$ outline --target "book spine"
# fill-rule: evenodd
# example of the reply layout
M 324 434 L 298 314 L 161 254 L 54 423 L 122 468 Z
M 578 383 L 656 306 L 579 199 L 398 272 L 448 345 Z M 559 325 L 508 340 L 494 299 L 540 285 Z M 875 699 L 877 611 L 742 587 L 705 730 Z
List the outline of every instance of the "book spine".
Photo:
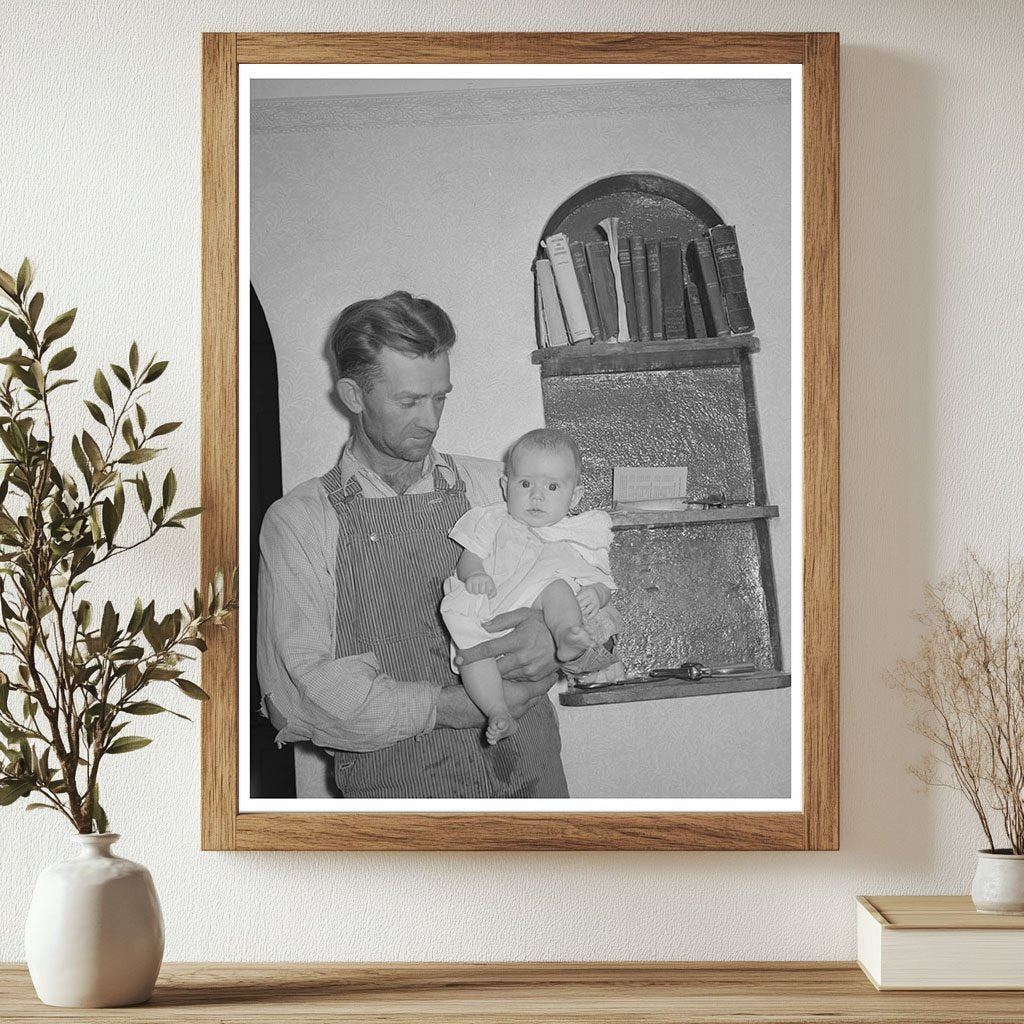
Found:
M 661 240 L 662 303 L 663 307 L 664 330 L 666 339 L 680 339 L 686 337 L 685 292 L 682 271 L 682 255 L 680 238 L 672 236 Z
M 723 300 L 731 332 L 735 334 L 751 332 L 755 329 L 747 294 L 743 267 L 734 226 L 720 225 L 710 229 L 709 235 Z
M 540 276 L 535 267 L 535 312 L 537 340 L 538 348 L 545 348 L 550 346 L 550 338 L 544 313 Z
M 595 341 L 602 342 L 606 340 L 598 311 L 594 285 L 588 269 L 586 255 L 583 242 L 574 241 L 569 244 L 570 252 L 591 332 Z
M 633 274 L 638 336 L 640 342 L 652 341 L 652 327 L 649 285 L 649 276 L 647 264 L 645 241 L 642 236 L 629 236 L 629 244 Z
M 665 337 L 663 324 L 662 305 L 662 282 L 659 240 L 647 243 L 647 265 L 649 286 L 651 326 L 653 340 L 660 340 Z
M 721 336 L 730 334 L 728 319 L 725 310 L 710 242 L 707 238 L 700 238 L 691 243 L 688 248 L 691 276 L 697 286 L 703 308 L 705 323 L 710 335 Z
M 618 247 L 618 260 L 627 320 L 628 341 L 633 342 L 638 341 L 637 318 L 634 283 L 630 245 L 628 237 L 620 237 Z
M 571 343 L 593 340 L 580 288 L 573 265 L 567 236 L 562 232 L 544 239 L 543 245 L 548 254 L 569 333 Z
M 708 334 L 701 306 L 698 290 L 689 272 L 686 259 L 684 254 L 682 261 L 682 268 L 686 298 L 687 325 L 690 338 L 706 338 Z
M 537 280 L 540 288 L 542 304 L 542 314 L 545 319 L 549 343 L 552 347 L 569 345 L 569 339 L 563 317 L 551 264 L 548 259 L 537 259 L 535 266 Z
M 589 242 L 584 245 L 594 287 L 599 314 L 605 339 L 616 339 L 619 331 L 615 282 L 610 260 L 610 248 L 608 242 Z

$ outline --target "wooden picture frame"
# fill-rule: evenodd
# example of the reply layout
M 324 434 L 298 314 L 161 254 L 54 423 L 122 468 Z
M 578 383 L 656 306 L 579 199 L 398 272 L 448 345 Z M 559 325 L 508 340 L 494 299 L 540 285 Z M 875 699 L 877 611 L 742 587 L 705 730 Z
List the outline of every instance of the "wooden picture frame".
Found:
M 204 34 L 202 46 L 203 219 L 202 312 L 202 571 L 207 579 L 216 567 L 238 563 L 238 67 L 243 64 L 302 63 L 802 64 L 803 102 L 803 637 L 802 810 L 798 812 L 622 813 L 239 813 L 238 624 L 212 640 L 204 658 L 203 685 L 212 695 L 202 714 L 202 848 L 218 850 L 834 850 L 839 842 L 838 678 L 839 674 L 838 141 L 838 35 L 830 33 L 638 34 L 217 34 Z

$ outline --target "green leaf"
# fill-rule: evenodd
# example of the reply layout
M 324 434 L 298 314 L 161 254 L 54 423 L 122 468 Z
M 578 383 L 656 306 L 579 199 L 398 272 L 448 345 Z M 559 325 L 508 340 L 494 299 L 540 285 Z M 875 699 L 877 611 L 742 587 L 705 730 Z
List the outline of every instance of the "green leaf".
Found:
M 117 627 L 117 617 L 113 606 L 110 601 L 106 601 L 104 607 L 100 630 L 100 637 L 104 647 L 109 648 L 113 640 Z
M 122 435 L 130 450 L 138 449 L 138 442 L 136 439 L 131 419 L 125 418 L 122 427 Z
M 15 315 L 11 315 L 8 322 L 12 330 L 19 339 L 26 344 L 30 344 L 32 339 L 28 326 L 25 321 Z
M 147 716 L 167 712 L 167 709 L 151 701 L 139 701 L 124 706 L 123 711 L 129 714 Z
M 177 421 L 173 422 L 170 422 L 159 425 L 152 433 L 151 437 L 156 438 L 170 433 L 177 429 L 182 425 L 181 421 Z
M 123 736 L 116 739 L 105 751 L 108 754 L 116 754 L 125 753 L 140 749 L 148 745 L 153 741 L 149 738 L 138 736 Z
M 135 480 L 141 504 L 147 515 L 151 507 L 152 501 L 148 478 L 144 472 L 140 477 Z
M 76 316 L 77 308 L 73 308 L 57 317 L 46 329 L 43 334 L 43 338 L 44 342 L 49 343 L 58 339 L 64 336 L 70 331 Z
M 104 833 L 108 831 L 108 824 L 107 817 L 100 803 L 98 784 L 93 786 L 92 793 L 92 819 L 96 827 L 97 832 Z
M 17 301 L 19 297 L 17 291 L 16 281 L 8 274 L 0 269 L 0 288 L 11 298 Z
M 158 449 L 144 448 L 139 448 L 132 451 L 127 452 L 117 460 L 119 463 L 130 464 L 137 464 L 149 461 L 158 455 Z
M 93 383 L 94 389 L 101 400 L 113 410 L 114 404 L 112 394 L 107 379 L 101 370 L 97 369 L 95 374 Z
M 34 330 L 43 305 L 44 297 L 42 292 L 37 292 L 32 298 L 29 304 L 28 310 L 29 314 L 29 321 Z
M 93 469 L 98 472 L 103 469 L 105 465 L 105 461 L 99 446 L 89 433 L 86 430 L 82 435 L 82 443 L 85 453 L 88 457 Z
M 34 787 L 32 780 L 18 780 L 12 782 L 0 783 L 0 806 L 7 806 L 14 803 L 18 799 L 28 794 Z
M 120 476 L 115 479 L 114 490 L 114 506 L 118 525 L 120 523 L 124 515 L 125 500 L 123 482 Z
M 0 309 L 0 327 L 2 327 L 5 322 L 10 315 L 9 311 L 4 309 Z
M 175 513 L 171 520 L 168 521 L 168 526 L 172 523 L 179 523 L 183 520 L 200 515 L 203 511 L 203 507 L 189 507 Z
M 73 435 L 71 444 L 72 454 L 75 462 L 79 470 L 87 482 L 91 482 L 92 478 L 92 470 L 78 437 Z
M 31 286 L 35 272 L 34 267 L 28 257 L 25 257 L 19 269 L 16 283 L 19 296 L 23 296 Z
M 51 804 L 35 802 L 28 804 L 25 808 L 25 810 L 30 811 L 44 809 L 54 811 L 58 811 L 60 809 Z
M 129 365 L 133 375 L 137 373 L 139 362 L 139 352 L 137 344 L 133 341 L 129 354 Z
M 146 373 L 142 382 L 147 384 L 152 382 L 159 378 L 163 373 L 168 365 L 168 361 L 158 361 L 153 364 Z
M 105 428 L 107 425 L 105 415 L 101 408 L 95 403 L 89 400 L 83 400 L 86 407 L 92 417 Z
M 162 488 L 162 503 L 165 507 L 169 507 L 173 502 L 176 491 L 176 478 L 172 467 L 168 471 L 165 477 Z
M 122 366 L 112 363 L 110 366 L 111 371 L 118 380 L 125 388 L 130 389 L 131 387 L 131 379 L 127 371 Z
M 102 504 L 101 510 L 103 531 L 108 547 L 112 548 L 118 524 L 116 514 L 113 503 L 110 499 L 105 499 Z
M 196 684 L 184 679 L 179 679 L 175 683 L 181 691 L 188 696 L 193 699 L 201 701 L 209 700 L 209 694 Z
M 144 409 L 141 405 L 136 405 L 136 417 L 140 430 L 145 431 L 147 424 L 147 418 Z
M 48 371 L 55 371 L 65 369 L 74 363 L 77 357 L 77 351 L 72 347 L 67 347 L 57 352 L 51 359 L 48 367 Z

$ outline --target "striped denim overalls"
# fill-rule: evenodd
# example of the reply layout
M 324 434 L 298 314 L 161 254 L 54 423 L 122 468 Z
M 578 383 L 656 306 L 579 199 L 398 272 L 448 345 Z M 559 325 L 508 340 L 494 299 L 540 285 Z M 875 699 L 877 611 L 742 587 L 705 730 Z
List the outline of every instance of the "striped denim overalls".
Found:
M 439 467 L 434 468 L 434 492 L 365 499 L 355 478 L 342 486 L 339 466 L 321 478 L 339 520 L 336 572 L 336 657 L 375 652 L 384 672 L 397 680 L 428 680 L 447 686 L 459 683 L 449 666 L 449 641 L 438 612 L 444 579 L 453 574 L 460 549 L 447 533 L 468 507 L 465 485 L 449 456 L 441 455 L 457 481 L 449 487 Z M 335 751 L 335 781 L 343 796 L 350 798 L 553 798 L 568 796 L 560 755 L 561 744 L 554 709 L 545 698 L 521 717 L 516 734 L 488 748 L 481 729 L 437 728 L 374 752 Z

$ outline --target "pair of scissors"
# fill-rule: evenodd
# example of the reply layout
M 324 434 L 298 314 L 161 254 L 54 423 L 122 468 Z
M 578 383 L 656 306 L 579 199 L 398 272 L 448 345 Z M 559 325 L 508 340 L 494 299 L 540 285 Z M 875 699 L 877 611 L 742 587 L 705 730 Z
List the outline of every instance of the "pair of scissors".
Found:
M 698 681 L 705 678 L 753 674 L 756 670 L 756 666 L 752 663 L 741 663 L 713 666 L 709 666 L 696 662 L 686 662 L 676 667 L 670 668 L 657 668 L 650 671 L 649 676 L 653 678 L 676 678 L 691 681 Z

